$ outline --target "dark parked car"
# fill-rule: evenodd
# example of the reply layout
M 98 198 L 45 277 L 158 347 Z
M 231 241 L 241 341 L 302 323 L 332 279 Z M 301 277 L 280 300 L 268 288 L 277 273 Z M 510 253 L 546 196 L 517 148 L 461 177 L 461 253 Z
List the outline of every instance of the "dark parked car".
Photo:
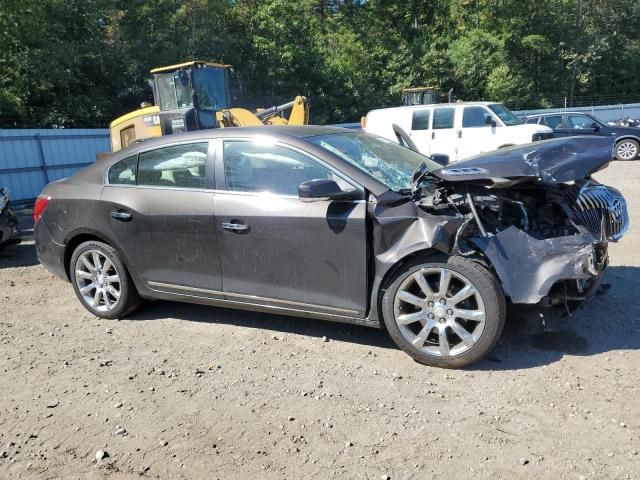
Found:
M 625 200 L 617 190 L 597 183 L 589 176 L 611 160 L 612 140 L 595 137 L 552 140 L 505 149 L 444 168 L 426 157 L 390 141 L 363 132 L 329 127 L 259 127 L 211 130 L 169 136 L 137 144 L 101 160 L 68 179 L 48 185 L 36 203 L 35 234 L 38 257 L 44 266 L 71 282 L 81 303 L 96 316 L 110 319 L 128 314 L 144 299 L 165 299 L 385 327 L 397 345 L 421 363 L 444 367 L 461 367 L 479 359 L 495 345 L 505 321 L 507 303 L 571 307 L 595 291 L 608 261 L 607 242 L 621 238 L 628 224 Z
M 8 189 L 0 186 L 0 250 L 9 245 L 21 243 L 20 233 L 20 229 L 18 220 L 14 213 L 9 208 L 10 193 Z
M 524 122 L 546 125 L 554 130 L 554 137 L 561 137 L 581 135 L 588 135 L 609 137 L 615 139 L 614 157 L 619 160 L 636 160 L 640 154 L 640 129 L 632 127 L 610 126 L 591 115 L 580 112 L 563 112 L 529 116 Z

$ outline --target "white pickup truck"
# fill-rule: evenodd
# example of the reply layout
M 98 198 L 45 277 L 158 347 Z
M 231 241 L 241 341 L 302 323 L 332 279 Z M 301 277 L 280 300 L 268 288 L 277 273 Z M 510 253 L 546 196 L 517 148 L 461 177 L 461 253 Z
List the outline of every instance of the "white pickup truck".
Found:
M 447 155 L 449 163 L 460 160 L 485 152 L 501 148 L 528 143 L 553 137 L 553 131 L 545 126 L 524 123 L 502 104 L 490 102 L 462 102 L 446 104 L 403 106 L 370 111 L 364 121 L 364 131 L 404 144 L 401 135 L 407 135 L 420 153 L 428 155 Z

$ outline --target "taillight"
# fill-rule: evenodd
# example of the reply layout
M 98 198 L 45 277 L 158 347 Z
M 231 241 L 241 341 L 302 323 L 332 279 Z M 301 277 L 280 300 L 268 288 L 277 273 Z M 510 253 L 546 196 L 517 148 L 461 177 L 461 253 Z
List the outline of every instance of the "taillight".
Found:
M 38 222 L 47 207 L 51 197 L 47 196 L 39 196 L 36 200 L 33 211 L 34 224 Z

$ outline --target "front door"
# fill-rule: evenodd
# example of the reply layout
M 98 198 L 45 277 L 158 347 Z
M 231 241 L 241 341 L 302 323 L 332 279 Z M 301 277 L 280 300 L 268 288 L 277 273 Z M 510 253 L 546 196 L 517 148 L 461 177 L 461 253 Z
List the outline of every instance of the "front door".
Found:
M 475 155 L 494 150 L 500 147 L 497 132 L 497 128 L 503 128 L 496 125 L 496 121 L 491 112 L 483 106 L 474 105 L 472 106 L 465 106 L 463 110 L 461 128 L 458 132 L 458 159 L 464 159 Z
M 136 274 L 152 288 L 166 290 L 168 286 L 187 287 L 218 291 L 222 290 L 222 281 L 214 219 L 214 203 L 212 159 L 208 157 L 208 141 L 200 143 L 192 143 L 163 147 L 131 157 L 113 166 L 109 173 L 109 184 L 105 185 L 101 197 L 104 211 L 99 214 L 106 218 L 113 237 Z
M 366 206 L 363 200 L 339 202 L 321 201 L 306 203 L 297 198 L 298 185 L 308 180 L 326 178 L 334 179 L 344 190 L 358 188 L 324 164 L 284 145 L 263 144 L 246 140 L 224 140 L 218 152 L 216 176 L 217 188 L 215 214 L 223 276 L 223 289 L 227 300 L 342 316 L 361 317 L 365 315 L 367 300 L 366 240 L 365 219 Z
M 594 120 L 585 115 L 577 114 L 566 114 L 565 117 L 564 124 L 554 132 L 555 136 L 567 136 L 590 135 L 598 135 L 598 129 L 594 128 Z
M 453 162 L 458 159 L 457 148 L 457 133 L 454 127 L 455 113 L 456 109 L 453 107 L 435 107 L 433 113 L 430 147 L 429 154 L 443 154 L 449 156 L 449 161 Z

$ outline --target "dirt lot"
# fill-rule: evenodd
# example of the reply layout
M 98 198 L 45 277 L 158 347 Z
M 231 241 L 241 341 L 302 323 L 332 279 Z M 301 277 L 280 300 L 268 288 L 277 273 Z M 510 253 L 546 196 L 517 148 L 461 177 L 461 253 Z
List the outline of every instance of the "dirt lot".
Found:
M 361 479 L 488 478 L 609 479 L 640 478 L 640 301 L 640 216 L 640 164 L 615 162 L 599 179 L 623 189 L 636 222 L 622 242 L 611 247 L 612 264 L 607 280 L 612 286 L 607 295 L 597 297 L 571 319 L 543 327 L 538 321 L 511 319 L 502 340 L 490 357 L 468 371 L 447 371 L 420 366 L 395 347 L 383 331 L 354 326 L 164 302 L 151 304 L 124 321 L 101 321 L 84 312 L 70 286 L 38 266 L 32 242 L 6 249 L 0 260 L 0 478 L 201 478 L 240 479 L 357 478 Z M 97 450 L 108 452 L 108 457 L 96 463 Z

